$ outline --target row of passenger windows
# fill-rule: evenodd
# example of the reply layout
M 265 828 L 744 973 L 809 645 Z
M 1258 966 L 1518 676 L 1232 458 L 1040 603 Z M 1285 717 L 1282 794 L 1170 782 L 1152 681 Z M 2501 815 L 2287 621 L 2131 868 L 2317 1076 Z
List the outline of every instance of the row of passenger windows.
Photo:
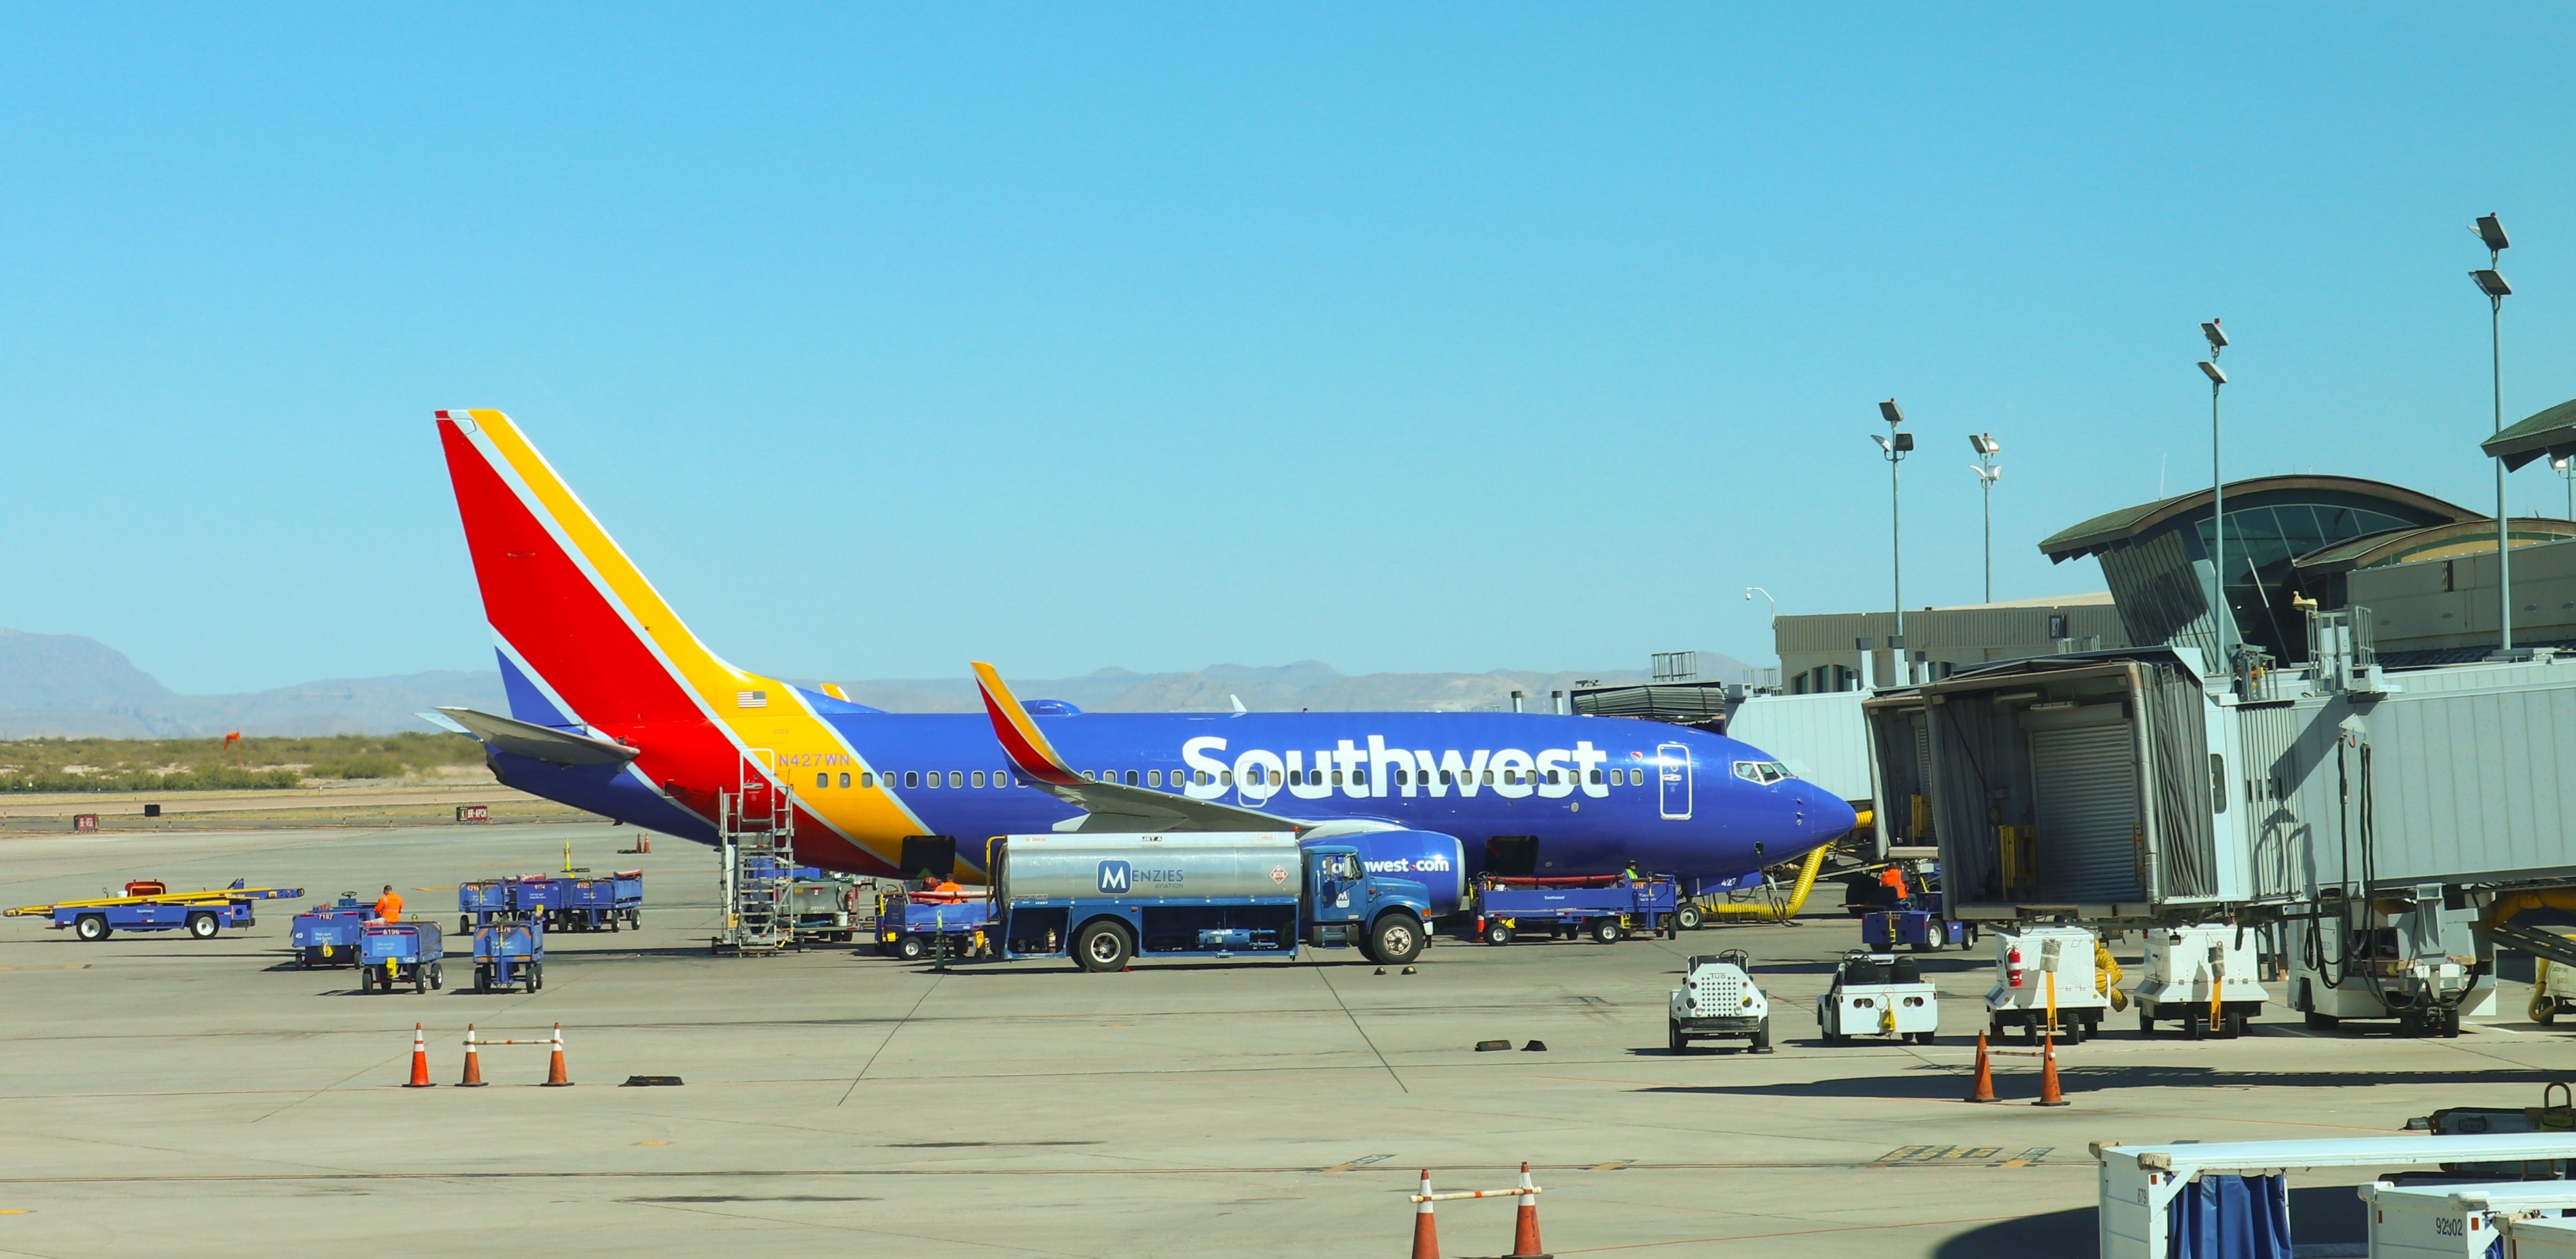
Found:
M 945 786 L 951 788 L 1001 788 L 1015 785 L 1010 775 L 1002 771 L 979 771 L 945 771 Z M 936 789 L 943 785 L 941 771 L 906 771 L 901 775 L 902 786 L 908 789 Z M 862 770 L 855 775 L 856 785 L 863 788 L 879 787 L 880 774 Z M 817 772 L 814 785 L 818 789 L 831 789 L 835 775 L 829 772 Z M 854 774 L 847 772 L 837 774 L 837 787 L 850 789 L 854 784 Z M 882 775 L 883 786 L 891 788 L 896 784 L 897 775 L 890 771 Z
M 1004 771 L 951 771 L 944 772 L 945 786 L 954 789 L 1004 788 L 1018 784 Z M 1163 769 L 1082 772 L 1086 780 L 1158 787 L 1167 785 Z M 1219 772 L 1171 770 L 1168 785 L 1176 790 L 1192 784 L 1234 786 L 1235 775 L 1229 770 Z M 1502 770 L 1499 781 L 1506 785 L 1560 785 L 1566 771 Z M 1345 771 L 1287 770 L 1284 781 L 1289 785 L 1345 786 Z M 904 789 L 935 789 L 943 786 L 941 771 L 905 771 L 900 775 Z M 879 774 L 869 771 L 838 773 L 836 786 L 870 788 L 879 786 Z M 1394 769 L 1394 786 L 1431 785 L 1431 774 Z M 1622 784 L 1622 768 L 1590 769 L 1591 785 L 1613 785 Z M 1632 767 L 1624 770 L 1625 785 L 1644 785 L 1646 770 Z M 1349 771 L 1349 786 L 1368 786 L 1369 770 L 1362 768 Z M 836 775 L 818 771 L 814 784 L 817 789 L 832 789 Z M 1456 785 L 1457 772 L 1439 770 L 1438 785 Z M 1496 785 L 1497 770 L 1482 770 L 1481 785 Z M 1267 785 L 1275 788 L 1283 783 L 1282 771 L 1270 770 Z M 898 776 L 890 771 L 882 775 L 884 787 L 892 788 Z M 1739 763 L 1736 773 L 1762 781 L 1777 781 L 1746 774 L 1748 764 Z

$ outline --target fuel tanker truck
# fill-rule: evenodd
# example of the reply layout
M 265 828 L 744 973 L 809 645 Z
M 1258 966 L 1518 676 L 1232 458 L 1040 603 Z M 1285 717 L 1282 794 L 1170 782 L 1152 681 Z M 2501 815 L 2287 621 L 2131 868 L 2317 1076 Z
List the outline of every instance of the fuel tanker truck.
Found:
M 1118 971 L 1136 957 L 1296 958 L 1302 949 L 1352 947 L 1379 964 L 1410 962 L 1425 946 L 1432 899 L 1423 881 L 1372 872 L 1355 845 L 1300 840 L 1290 833 L 1065 833 L 995 837 L 987 852 L 995 919 L 1006 958 L 1070 956 L 1086 971 Z

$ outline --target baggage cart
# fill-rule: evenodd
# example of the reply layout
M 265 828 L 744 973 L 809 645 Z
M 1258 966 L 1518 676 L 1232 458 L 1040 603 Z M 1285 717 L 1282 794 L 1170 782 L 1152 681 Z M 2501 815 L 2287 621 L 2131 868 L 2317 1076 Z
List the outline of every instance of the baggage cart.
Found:
M 542 989 L 545 926 L 540 918 L 526 921 L 497 921 L 477 928 L 474 934 L 475 992 L 520 987 L 531 993 Z
M 1677 914 L 1680 901 L 1676 882 L 1668 877 L 1582 876 L 1542 878 L 1488 876 L 1480 882 L 1472 931 L 1490 944 L 1505 944 L 1522 937 L 1543 935 L 1563 939 L 1589 938 L 1607 944 L 1636 933 L 1678 936 Z
M 792 931 L 798 943 L 814 940 L 848 944 L 861 928 L 860 891 L 853 879 L 801 875 L 789 882 L 785 892 Z
M 552 920 L 556 912 L 565 905 L 571 878 L 541 874 L 521 876 L 509 882 L 512 911 L 521 918 Z
M 642 899 L 642 870 L 617 872 L 605 877 L 560 877 L 549 880 L 556 885 L 553 895 L 562 902 L 551 914 L 550 925 L 558 929 L 616 931 L 636 924 Z
M 2021 1028 L 2025 1040 L 2035 1044 L 2052 1026 L 2056 1036 L 2071 1045 L 2098 1034 L 2102 1019 L 2112 1007 L 2106 976 L 2096 968 L 2098 938 L 2082 927 L 2031 927 L 2015 933 L 1995 933 L 1995 979 L 1986 997 L 1991 1035 L 2001 1041 L 2007 1028 Z
M 903 891 L 888 894 L 880 906 L 876 923 L 880 951 L 911 961 L 935 955 L 959 959 L 990 951 L 991 902 L 982 890 L 970 892 Z
M 443 986 L 442 936 L 437 925 L 424 921 L 387 923 L 370 923 L 362 926 L 358 961 L 361 991 L 388 991 L 407 984 L 417 994 Z
M 459 935 L 468 935 L 480 926 L 514 916 L 512 893 L 513 880 L 491 879 L 464 883 L 458 888 L 459 918 Z
M 364 925 L 373 915 L 373 906 L 359 902 L 352 893 L 346 893 L 335 904 L 314 906 L 291 919 L 290 947 L 299 965 L 308 968 L 315 966 L 357 965 Z

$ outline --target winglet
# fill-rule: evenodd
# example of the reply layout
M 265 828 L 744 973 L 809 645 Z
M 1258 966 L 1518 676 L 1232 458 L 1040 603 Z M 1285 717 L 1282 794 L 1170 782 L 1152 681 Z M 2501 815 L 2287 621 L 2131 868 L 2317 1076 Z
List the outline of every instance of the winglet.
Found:
M 972 662 L 983 701 L 997 738 L 1008 756 L 1023 774 L 1046 783 L 1071 784 L 1082 780 L 1064 764 L 1034 720 L 1016 698 L 991 665 L 983 662 Z

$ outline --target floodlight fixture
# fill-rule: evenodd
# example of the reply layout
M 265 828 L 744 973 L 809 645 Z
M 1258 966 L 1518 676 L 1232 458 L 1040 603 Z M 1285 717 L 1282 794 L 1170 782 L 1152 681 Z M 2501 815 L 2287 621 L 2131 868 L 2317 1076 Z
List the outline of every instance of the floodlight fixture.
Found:
M 1870 440 L 1877 444 L 1884 454 L 1893 454 L 1894 449 L 1886 437 L 1875 434 L 1869 434 Z
M 2222 329 L 2220 319 L 2214 318 L 2201 324 L 2201 329 L 2211 348 L 2213 358 L 2217 357 L 2220 352 L 2229 345 L 2230 341 Z
M 2477 234 L 2491 253 L 2498 253 L 2510 247 L 2510 241 L 2496 214 L 2492 213 L 2477 218 L 2471 230 Z
M 2228 383 L 2228 379 L 2223 372 L 2214 362 L 2203 360 L 2197 364 L 2214 386 L 2221 385 Z
M 2498 270 L 2490 269 L 2480 269 L 2469 272 L 2470 276 L 2481 291 L 2492 299 L 2499 299 L 2512 293 L 2510 285 Z
M 1915 434 L 1899 431 L 1893 435 L 1894 449 L 1898 452 L 1909 452 L 1915 449 Z
M 1901 425 L 1906 422 L 1906 418 L 1899 404 L 1893 398 L 1880 402 L 1879 409 L 1883 419 L 1892 426 Z
M 1973 450 L 1981 456 L 1992 457 L 2000 453 L 2000 444 L 1989 434 L 1972 433 L 1968 436 Z

